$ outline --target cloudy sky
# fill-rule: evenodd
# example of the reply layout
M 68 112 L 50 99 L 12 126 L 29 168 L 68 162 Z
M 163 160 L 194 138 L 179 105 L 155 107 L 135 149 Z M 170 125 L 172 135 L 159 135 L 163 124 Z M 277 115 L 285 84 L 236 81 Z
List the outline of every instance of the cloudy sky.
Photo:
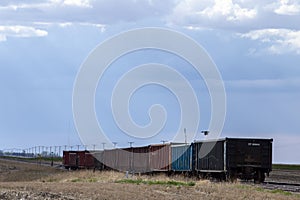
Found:
M 152 27 L 163 27 L 181 32 L 191 37 L 205 48 L 219 69 L 225 85 L 227 98 L 227 112 L 222 137 L 261 137 L 274 139 L 274 162 L 299 163 L 300 137 L 300 2 L 296 0 L 176 0 L 121 0 L 1 0 L 0 5 L 0 132 L 0 149 L 19 148 L 27 148 L 37 145 L 78 145 L 80 141 L 75 129 L 72 112 L 72 93 L 74 81 L 82 63 L 97 45 L 113 35 L 135 28 Z M 112 86 L 121 72 L 134 66 L 149 62 L 158 62 L 180 68 L 187 79 L 192 81 L 196 79 L 192 84 L 195 89 L 199 89 L 197 96 L 200 100 L 201 120 L 199 130 L 207 129 L 210 117 L 210 101 L 206 93 L 201 91 L 203 82 L 200 77 L 194 75 L 186 62 L 164 52 L 144 51 L 131 55 L 114 63 L 115 67 L 108 71 L 102 82 L 109 85 L 98 87 L 96 99 L 99 121 L 104 122 L 104 130 L 113 132 L 110 137 L 121 146 L 128 145 L 129 138 L 121 137 L 112 119 L 109 105 Z M 146 110 L 154 103 L 160 100 L 171 113 L 169 123 L 158 137 L 153 139 L 153 143 L 169 138 L 168 134 L 177 129 L 173 126 L 178 120 L 178 103 L 169 91 L 155 86 L 144 87 L 131 101 L 132 117 L 142 124 L 147 124 Z M 124 66 L 121 71 L 119 66 Z

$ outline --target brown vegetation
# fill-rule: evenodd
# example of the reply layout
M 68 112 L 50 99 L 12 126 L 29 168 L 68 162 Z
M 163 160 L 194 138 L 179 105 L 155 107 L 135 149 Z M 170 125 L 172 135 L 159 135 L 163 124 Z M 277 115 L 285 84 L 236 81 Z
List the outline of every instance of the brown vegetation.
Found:
M 129 176 L 129 180 L 137 180 L 139 181 L 124 182 L 119 180 L 127 180 L 124 173 L 120 173 L 111 171 L 107 172 L 94 171 L 67 171 L 44 166 L 40 166 L 36 164 L 27 164 L 9 161 L 0 160 L 0 199 L 300 199 L 299 195 L 277 191 L 277 192 L 262 189 L 258 186 L 243 185 L 239 183 L 232 184 L 228 183 L 215 183 L 205 180 L 197 180 L 179 176 L 168 177 L 162 174 L 153 176 Z M 187 183 L 192 182 L 196 184 L 175 184 L 181 182 Z M 159 184 L 148 184 L 153 182 Z

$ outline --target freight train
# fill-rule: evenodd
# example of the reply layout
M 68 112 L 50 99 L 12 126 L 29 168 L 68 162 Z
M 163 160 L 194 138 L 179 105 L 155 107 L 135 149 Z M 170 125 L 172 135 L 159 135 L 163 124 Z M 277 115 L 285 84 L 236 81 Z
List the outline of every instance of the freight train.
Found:
M 161 172 L 174 173 L 178 172 L 200 177 L 212 177 L 220 179 L 233 181 L 238 178 L 246 180 L 254 179 L 256 183 L 264 182 L 265 178 L 272 170 L 272 145 L 273 139 L 237 138 L 226 138 L 215 140 L 197 141 L 190 144 L 159 144 L 140 147 L 136 147 L 104 150 L 100 151 L 63 151 L 63 164 L 66 169 L 82 169 L 80 168 L 91 169 L 108 170 L 110 169 L 135 173 Z M 200 148 L 211 147 L 208 152 L 204 155 Z

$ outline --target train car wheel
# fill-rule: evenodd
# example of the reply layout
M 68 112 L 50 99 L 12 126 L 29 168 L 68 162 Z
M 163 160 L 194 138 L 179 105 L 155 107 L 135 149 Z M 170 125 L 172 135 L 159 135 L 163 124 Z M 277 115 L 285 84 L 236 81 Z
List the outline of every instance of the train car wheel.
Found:
M 265 180 L 265 175 L 263 171 L 261 170 L 257 170 L 257 171 L 254 177 L 254 183 L 256 184 L 263 183 Z

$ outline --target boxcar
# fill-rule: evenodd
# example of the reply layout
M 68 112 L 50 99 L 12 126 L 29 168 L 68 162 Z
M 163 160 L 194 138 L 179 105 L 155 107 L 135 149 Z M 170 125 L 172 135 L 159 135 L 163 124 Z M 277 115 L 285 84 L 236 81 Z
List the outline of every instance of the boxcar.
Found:
M 175 172 L 177 171 L 184 172 L 191 172 L 192 170 L 192 146 L 190 145 L 185 144 L 183 145 L 171 145 L 171 170 Z
M 157 171 L 170 171 L 171 159 L 171 145 L 169 144 L 159 144 L 155 145 L 150 145 L 149 148 L 150 169 L 150 170 L 154 172 Z
M 119 154 L 120 149 L 111 149 L 107 150 L 104 150 L 102 154 L 102 162 L 104 166 L 104 169 L 116 169 L 122 171 L 123 169 L 122 163 L 124 163 L 124 161 L 120 160 L 121 155 L 119 155 L 120 153 Z
M 85 153 L 87 152 L 83 151 L 78 151 L 76 152 L 77 156 L 77 167 L 80 168 L 85 168 Z
M 76 169 L 78 168 L 78 164 L 77 153 L 76 151 L 63 151 L 63 163 L 65 168 L 68 169 Z
M 69 167 L 69 151 L 63 151 L 63 164 L 66 169 L 70 168 Z
M 94 151 L 92 152 L 91 152 L 94 158 L 94 169 L 103 170 L 104 170 L 106 166 L 104 165 L 103 154 L 104 156 L 104 151 Z
M 94 159 L 93 154 L 88 151 L 77 151 L 78 167 L 79 168 L 92 169 L 93 167 L 94 169 L 95 163 Z
M 221 178 L 227 178 L 225 179 L 235 180 L 236 178 L 247 179 L 253 179 L 257 182 L 263 182 L 265 178 L 265 174 L 269 175 L 269 173 L 272 169 L 272 139 L 262 139 L 240 138 L 227 138 L 214 141 L 208 141 L 196 142 L 192 144 L 194 149 L 193 154 L 193 159 L 194 167 L 195 171 L 201 175 L 209 173 L 211 175 L 215 175 Z M 212 147 L 211 151 L 206 155 L 202 155 L 201 147 L 203 150 L 211 145 Z
M 144 146 L 146 147 L 133 147 L 131 148 L 113 149 L 103 151 L 95 152 L 93 154 L 95 158 L 95 168 L 100 169 L 112 169 L 120 171 L 139 172 L 143 173 L 145 172 L 149 172 L 149 166 L 150 162 L 149 157 L 149 146 Z
M 130 171 L 141 173 L 149 172 L 150 168 L 149 151 L 150 150 L 149 146 L 145 146 L 143 147 L 139 147 L 129 148 L 125 149 L 130 153 L 126 155 L 128 155 L 130 159 Z

